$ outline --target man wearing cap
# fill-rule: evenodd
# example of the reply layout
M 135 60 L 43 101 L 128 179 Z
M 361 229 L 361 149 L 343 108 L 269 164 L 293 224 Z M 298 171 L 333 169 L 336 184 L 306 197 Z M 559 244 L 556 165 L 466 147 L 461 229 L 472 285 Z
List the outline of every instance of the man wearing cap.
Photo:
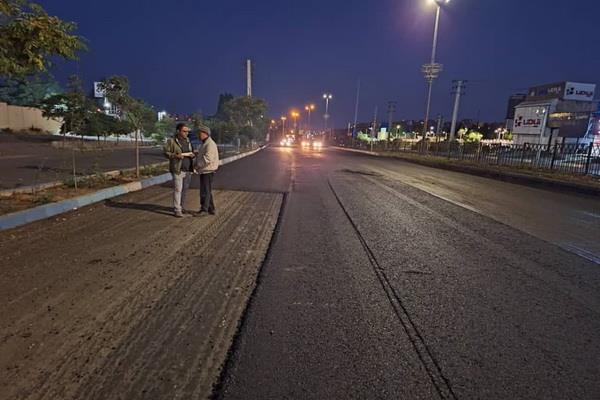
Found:
M 173 178 L 173 195 L 174 215 L 179 218 L 185 217 L 182 206 L 184 203 L 186 194 L 194 168 L 194 161 L 195 156 L 192 145 L 188 138 L 190 129 L 183 122 L 176 125 L 176 132 L 174 136 L 168 139 L 163 149 L 165 155 L 169 160 L 169 169 Z
M 199 174 L 200 178 L 200 210 L 199 215 L 206 213 L 213 215 L 216 213 L 212 191 L 212 188 L 214 175 L 219 166 L 219 155 L 217 146 L 210 136 L 211 132 L 209 128 L 202 125 L 199 129 L 199 136 L 201 143 L 196 160 L 196 170 Z

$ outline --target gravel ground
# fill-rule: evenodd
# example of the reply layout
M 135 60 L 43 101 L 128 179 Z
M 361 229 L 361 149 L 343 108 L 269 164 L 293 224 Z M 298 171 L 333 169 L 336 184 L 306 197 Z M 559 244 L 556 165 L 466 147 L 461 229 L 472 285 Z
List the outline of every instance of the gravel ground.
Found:
M 280 194 L 219 191 L 215 199 L 220 213 L 215 217 L 198 217 L 179 220 L 170 215 L 170 191 L 162 186 L 116 199 L 103 205 L 98 205 L 0 234 L 1 255 L 0 314 L 2 324 L 0 338 L 0 399 L 118 399 L 207 398 L 223 363 L 270 241 L 282 201 Z M 193 191 L 188 206 L 197 209 L 198 193 Z

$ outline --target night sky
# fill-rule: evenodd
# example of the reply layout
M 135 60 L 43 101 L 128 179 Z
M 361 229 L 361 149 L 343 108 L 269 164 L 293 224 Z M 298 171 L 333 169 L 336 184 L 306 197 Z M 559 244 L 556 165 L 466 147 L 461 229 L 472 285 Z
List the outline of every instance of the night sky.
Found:
M 321 107 L 316 114 L 322 114 L 324 106 L 321 96 L 324 91 L 332 91 L 331 115 L 337 126 L 344 126 L 353 119 L 356 83 L 360 78 L 362 85 L 359 120 L 371 120 L 375 107 L 380 106 L 379 118 L 383 119 L 388 100 L 398 101 L 397 119 L 423 119 L 426 84 L 419 67 L 430 58 L 435 8 L 426 0 L 315 0 L 293 1 L 270 0 L 170 1 L 147 0 L 142 2 L 122 0 L 83 1 L 79 0 L 40 1 L 50 14 L 79 23 L 78 33 L 88 40 L 90 51 L 82 55 L 80 62 L 60 63 L 54 69 L 55 76 L 62 82 L 70 74 L 79 72 L 87 83 L 114 74 L 129 75 L 133 94 L 171 112 L 188 113 L 200 111 L 207 116 L 215 112 L 218 93 L 245 94 L 244 58 L 251 57 L 255 64 L 254 94 L 268 100 L 271 116 L 277 117 L 294 106 L 299 108 L 310 101 Z M 435 85 L 432 114 L 442 113 L 449 119 L 452 107 L 452 79 L 470 80 L 460 117 L 492 121 L 504 120 L 508 95 L 533 85 L 565 80 L 600 83 L 599 31 L 600 3 L 596 0 L 553 1 L 543 0 L 452 0 L 442 13 L 438 59 L 446 68 Z

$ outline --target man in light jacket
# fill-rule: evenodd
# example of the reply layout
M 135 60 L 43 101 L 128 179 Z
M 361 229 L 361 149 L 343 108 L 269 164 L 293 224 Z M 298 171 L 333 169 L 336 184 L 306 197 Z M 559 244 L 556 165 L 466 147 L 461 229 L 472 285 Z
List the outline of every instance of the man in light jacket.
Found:
M 212 191 L 214 175 L 219 166 L 219 155 L 217 146 L 210 136 L 211 132 L 208 127 L 204 126 L 199 128 L 199 136 L 202 144 L 199 148 L 196 160 L 196 170 L 199 174 L 200 178 L 200 203 L 201 205 L 199 215 L 206 213 L 213 215 L 216 213 Z
M 176 127 L 176 133 L 173 137 L 168 139 L 163 149 L 164 154 L 169 160 L 169 169 L 173 177 L 173 197 L 174 215 L 179 218 L 185 217 L 182 206 L 184 204 L 186 195 L 194 168 L 194 161 L 195 156 L 192 145 L 188 138 L 189 130 L 188 126 L 183 123 L 179 123 Z

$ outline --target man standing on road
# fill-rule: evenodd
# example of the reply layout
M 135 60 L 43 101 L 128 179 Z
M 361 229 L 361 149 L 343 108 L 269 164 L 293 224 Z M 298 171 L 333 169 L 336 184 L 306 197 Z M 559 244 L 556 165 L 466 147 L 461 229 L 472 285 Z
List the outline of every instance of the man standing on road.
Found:
M 176 132 L 174 136 L 168 139 L 163 149 L 165 155 L 169 160 L 169 169 L 173 178 L 173 188 L 174 192 L 173 197 L 174 213 L 175 217 L 182 218 L 185 216 L 183 206 L 185 203 L 185 196 L 190 184 L 191 176 L 194 170 L 193 161 L 195 157 L 192 145 L 188 138 L 188 135 L 190 130 L 187 125 L 183 123 L 179 123 L 176 127 Z
M 214 175 L 219 166 L 219 155 L 217 146 L 210 136 L 211 132 L 208 127 L 204 126 L 199 128 L 199 136 L 202 143 L 200 147 L 196 161 L 196 169 L 200 176 L 200 201 L 201 205 L 199 215 L 207 212 L 212 215 L 216 213 L 212 191 L 212 187 Z

